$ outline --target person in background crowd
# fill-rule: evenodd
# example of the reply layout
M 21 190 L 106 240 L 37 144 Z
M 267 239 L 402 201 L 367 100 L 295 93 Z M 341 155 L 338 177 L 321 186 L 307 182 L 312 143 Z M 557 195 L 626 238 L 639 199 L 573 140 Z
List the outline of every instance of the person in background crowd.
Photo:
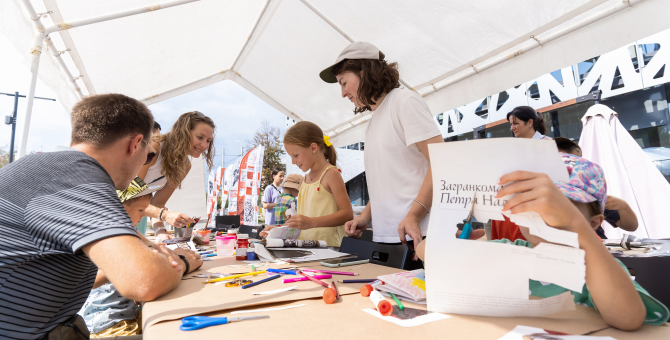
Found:
M 605 221 L 613 227 L 622 229 L 631 232 L 637 230 L 638 226 L 638 220 L 635 213 L 626 201 L 614 196 L 608 195 L 604 212 Z M 553 138 L 554 139 L 560 152 L 566 153 L 582 157 L 582 151 L 578 144 L 568 138 L 560 137 Z M 595 230 L 599 237 L 603 239 L 608 239 L 602 227 L 600 226 Z
M 265 225 L 276 225 L 274 210 L 275 206 L 279 199 L 282 193 L 281 185 L 284 179 L 285 173 L 283 169 L 279 167 L 275 167 L 272 171 L 273 182 L 265 188 L 263 196 L 262 205 L 265 210 Z
M 343 224 L 353 218 L 353 211 L 345 185 L 341 175 L 336 166 L 337 153 L 334 147 L 316 124 L 302 120 L 289 128 L 284 137 L 283 143 L 287 153 L 302 172 L 309 172 L 300 188 L 298 198 L 298 214 L 289 218 L 284 225 L 293 228 L 302 230 L 299 240 L 324 240 L 329 247 L 339 247 L 345 234 Z
M 84 318 L 87 327 L 91 333 L 90 338 L 97 338 L 134 335 L 140 334 L 141 324 L 140 308 L 136 302 L 121 295 L 107 277 L 102 270 L 98 270 L 93 289 L 78 314 Z M 141 178 L 136 177 L 127 189 L 122 191 L 117 190 L 117 194 L 133 224 L 137 225 L 144 216 L 144 211 L 149 204 L 153 193 L 161 188 L 160 186 L 148 187 Z M 189 267 L 188 272 L 192 272 L 201 266 L 203 262 L 195 251 L 178 248 L 174 250 L 175 257 L 180 255 L 188 257 L 188 261 L 183 264 L 192 263 L 196 266 Z M 158 247 L 139 233 L 138 234 L 141 240 L 150 247 Z
M 545 139 L 552 139 L 549 137 L 545 136 L 546 128 L 542 115 L 537 113 L 531 106 L 518 106 L 507 114 L 507 119 L 511 125 L 510 129 L 513 133 L 515 137 L 520 138 Z
M 528 106 L 518 106 L 507 114 L 507 119 L 511 125 L 510 129 L 516 138 L 547 139 L 552 139 L 544 135 L 546 128 L 542 115 L 537 113 L 534 109 Z M 518 239 L 525 240 L 517 225 L 510 221 L 508 217 L 504 216 L 504 220 L 500 221 L 496 220 L 491 220 L 491 240 L 506 239 L 514 240 Z
M 282 226 L 292 215 L 286 212 L 291 208 L 297 213 L 297 197 L 299 196 L 300 188 L 304 180 L 304 177 L 298 174 L 291 174 L 286 177 L 281 185 L 282 193 L 273 210 L 275 218 L 276 226 Z M 264 238 L 267 236 L 269 231 L 275 227 L 269 224 L 260 234 Z
M 93 286 L 99 268 L 123 296 L 138 301 L 151 301 L 169 292 L 179 284 L 186 268 L 185 263 L 162 247 L 149 248 L 139 237 L 115 191 L 127 188 L 142 166 L 154 159 L 155 151 L 147 140 L 151 135 L 153 117 L 148 108 L 138 100 L 119 94 L 89 95 L 74 106 L 71 113 L 71 150 L 30 155 L 0 169 L 0 203 L 0 238 L 0 333 L 4 337 L 19 339 L 48 339 L 50 331 L 59 334 L 68 329 L 82 339 L 89 338 L 83 319 L 77 315 Z
M 154 121 L 153 131 L 152 131 L 154 136 L 157 136 L 161 134 L 161 128 L 160 124 Z
M 428 149 L 430 143 L 444 143 L 440 132 L 426 103 L 420 95 L 408 89 L 400 87 L 400 77 L 397 63 L 389 63 L 382 52 L 372 44 L 365 42 L 354 42 L 345 48 L 337 58 L 335 63 L 320 73 L 321 79 L 328 83 L 337 83 L 340 87 L 342 97 L 350 100 L 355 107 L 354 113 L 374 112 L 366 130 L 364 158 L 370 201 L 359 217 L 345 224 L 348 237 L 360 238 L 370 222 L 374 224 L 373 241 L 392 244 L 407 243 L 407 234 L 417 245 L 425 234 L 428 226 L 427 215 L 432 205 L 432 179 Z
M 162 222 L 166 222 L 176 228 L 180 228 L 194 222 L 192 218 L 182 213 L 174 211 L 169 211 L 165 205 L 176 189 L 181 187 L 182 182 L 192 167 L 189 157 L 198 158 L 203 154 L 209 169 L 213 166 L 214 149 L 213 142 L 215 125 L 212 119 L 197 111 L 193 111 L 181 115 L 168 133 L 156 136 L 152 139 L 151 144 L 158 153 L 151 163 L 144 165 L 138 175 L 150 186 L 164 186 L 161 190 L 155 193 L 150 205 L 146 210 L 146 216 L 151 217 L 157 243 L 169 237 Z

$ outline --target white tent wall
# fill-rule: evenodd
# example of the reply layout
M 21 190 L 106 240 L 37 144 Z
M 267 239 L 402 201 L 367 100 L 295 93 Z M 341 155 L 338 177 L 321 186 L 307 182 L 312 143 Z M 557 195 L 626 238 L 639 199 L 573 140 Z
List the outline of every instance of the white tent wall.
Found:
M 207 200 L 207 190 L 205 186 L 205 162 L 202 156 L 198 158 L 189 157 L 191 161 L 191 169 L 183 181 L 181 188 L 176 189 L 165 205 L 172 211 L 177 211 L 192 217 L 201 217 L 202 224 L 206 223 L 207 217 L 206 198 Z
M 596 56 L 670 27 L 670 2 L 665 0 L 577 0 L 553 1 L 518 0 L 441 1 L 420 3 L 397 0 L 392 1 L 258 0 L 204 0 L 175 7 L 72 29 L 62 34 L 52 34 L 57 50 L 72 49 L 63 56 L 73 76 L 85 76 L 77 80 L 87 93 L 119 92 L 152 103 L 225 79 L 236 81 L 293 119 L 314 121 L 332 136 L 337 146 L 361 141 L 366 122 L 353 115 L 351 103 L 341 98 L 338 86 L 322 83 L 317 74 L 352 40 L 367 40 L 377 45 L 393 61 L 399 61 L 403 82 L 424 94 L 435 115 L 590 57 Z M 37 11 L 52 11 L 52 17 L 43 19 L 48 27 L 55 21 L 71 21 L 152 4 L 155 0 L 86 1 L 80 0 L 31 0 Z M 3 31 L 23 54 L 28 49 L 32 24 L 17 0 L 3 1 L 0 19 Z M 55 91 L 68 111 L 74 101 L 73 88 L 63 80 L 62 72 L 51 56 L 43 55 L 40 76 Z M 591 17 L 600 19 L 574 31 L 569 27 Z M 541 42 L 549 35 L 554 39 L 540 47 L 530 34 Z M 485 70 L 495 57 L 506 60 Z M 573 32 L 559 37 L 566 30 Z M 506 55 L 518 55 L 507 60 Z

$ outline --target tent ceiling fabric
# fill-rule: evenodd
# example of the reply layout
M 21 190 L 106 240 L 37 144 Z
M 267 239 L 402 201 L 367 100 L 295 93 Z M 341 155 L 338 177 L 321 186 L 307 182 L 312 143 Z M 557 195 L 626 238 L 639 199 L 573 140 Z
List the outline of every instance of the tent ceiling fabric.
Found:
M 171 8 L 71 29 L 54 41 L 58 50 L 73 49 L 72 56 L 64 55 L 73 75 L 84 74 L 85 80 L 77 80 L 86 93 L 123 93 L 150 104 L 224 80 L 235 81 L 293 119 L 314 121 L 340 146 L 363 140 L 368 117 L 353 114 L 353 104 L 342 98 L 338 85 L 323 83 L 318 76 L 319 71 L 331 64 L 342 49 L 352 41 L 370 41 L 385 53 L 389 61 L 398 61 L 403 82 L 423 95 L 434 115 L 504 90 L 538 76 L 613 50 L 630 42 L 669 28 L 670 1 L 664 0 L 543 0 L 409 1 L 395 0 L 342 1 L 312 0 L 203 0 Z M 38 12 L 44 9 L 56 12 L 51 18 L 43 19 L 45 25 L 75 20 L 155 4 L 161 0 L 30 0 Z M 21 18 L 15 18 L 20 1 L 13 0 L 13 4 L 0 4 L 0 28 L 28 59 L 26 34 L 11 34 L 17 30 L 34 31 L 24 9 Z M 56 62 L 41 62 L 40 77 L 56 92 L 68 111 L 76 99 L 71 84 L 66 84 L 67 92 L 57 86 L 54 74 L 63 74 Z M 597 15 L 603 18 L 539 46 L 530 36 L 542 39 Z M 515 56 L 480 72 L 474 72 L 473 67 L 508 55 Z M 44 52 L 41 59 L 54 57 Z

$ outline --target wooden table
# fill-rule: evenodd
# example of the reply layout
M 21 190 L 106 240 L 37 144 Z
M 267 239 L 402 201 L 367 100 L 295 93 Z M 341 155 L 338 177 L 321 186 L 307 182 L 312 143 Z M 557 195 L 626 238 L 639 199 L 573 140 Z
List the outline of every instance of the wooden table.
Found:
M 415 327 L 405 328 L 377 318 L 361 310 L 373 307 L 369 299 L 361 296 L 358 292 L 361 284 L 339 284 L 342 299 L 331 305 L 326 305 L 320 298 L 324 288 L 310 281 L 284 284 L 278 279 L 247 289 L 203 284 L 201 279 L 183 280 L 179 287 L 172 292 L 154 301 L 146 303 L 143 310 L 144 339 L 211 339 L 225 337 L 255 337 L 259 335 L 266 339 L 287 339 L 313 337 L 320 339 L 375 338 L 396 339 L 498 339 L 518 325 L 523 325 L 574 334 L 608 335 L 620 340 L 631 339 L 670 339 L 670 327 L 644 326 L 636 332 L 623 332 L 608 327 L 594 309 L 580 306 L 575 311 L 565 312 L 545 317 L 529 318 L 501 318 L 459 315 L 453 315 L 449 318 Z M 228 324 L 188 332 L 179 330 L 182 316 L 196 315 L 239 317 L 243 316 L 270 315 L 269 319 L 254 320 Z M 193 274 L 208 272 L 248 272 L 250 267 L 229 267 L 244 264 L 229 257 L 206 262 L 201 269 Z M 358 267 L 345 267 L 340 270 L 361 273 L 357 278 L 369 278 L 401 271 L 396 269 L 369 264 Z M 289 306 L 306 304 L 302 307 L 284 310 L 230 315 L 231 311 L 252 310 L 263 308 Z M 252 295 L 251 291 L 267 291 L 297 285 L 296 291 L 272 295 Z M 425 305 L 403 302 L 406 307 L 425 309 Z M 306 267 L 329 269 L 313 262 L 300 265 Z M 334 281 L 355 277 L 333 276 Z M 265 276 L 253 279 L 259 280 Z

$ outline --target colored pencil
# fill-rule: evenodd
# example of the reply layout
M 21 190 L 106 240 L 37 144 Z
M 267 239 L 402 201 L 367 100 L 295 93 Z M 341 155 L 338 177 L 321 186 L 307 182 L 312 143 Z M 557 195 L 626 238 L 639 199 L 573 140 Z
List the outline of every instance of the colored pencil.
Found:
M 261 270 L 263 271 L 259 271 L 241 274 L 233 275 L 225 277 L 213 279 L 205 281 L 202 282 L 204 283 L 211 283 L 228 280 L 241 277 L 250 276 L 261 274 L 263 274 L 267 272 L 266 270 Z
M 282 275 L 281 274 L 279 275 L 274 275 L 259 281 L 254 282 L 246 285 L 242 286 L 242 289 L 244 289 L 252 287 L 278 278 Z
M 354 280 L 346 280 L 336 281 L 339 283 L 370 283 L 378 280 L 376 279 L 358 279 Z
M 298 271 L 299 274 L 305 277 L 311 281 L 312 281 L 323 286 L 327 288 L 329 288 L 329 286 L 328 284 L 313 277 L 305 274 L 301 271 Z
M 361 275 L 356 273 L 350 272 L 344 272 L 325 270 L 320 270 L 308 269 L 304 269 L 301 271 L 308 272 L 318 272 L 328 274 L 341 275 L 356 276 Z

